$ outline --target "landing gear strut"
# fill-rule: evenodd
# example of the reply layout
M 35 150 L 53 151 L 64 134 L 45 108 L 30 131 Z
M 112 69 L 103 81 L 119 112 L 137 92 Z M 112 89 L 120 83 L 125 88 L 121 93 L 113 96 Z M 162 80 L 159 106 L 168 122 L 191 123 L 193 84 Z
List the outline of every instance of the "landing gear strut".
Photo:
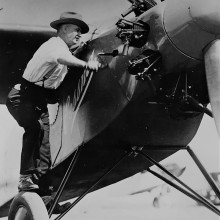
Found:
M 183 193 L 197 202 L 202 204 L 209 209 L 215 213 L 220 216 L 220 210 L 216 208 L 213 204 L 206 199 L 201 196 L 197 193 L 191 188 L 171 173 L 164 167 L 159 163 L 142 151 L 142 147 L 140 150 L 138 147 L 133 147 L 132 149 L 135 156 L 138 154 L 142 155 L 144 158 L 152 163 L 152 165 L 155 165 L 163 171 L 173 179 L 179 183 L 182 187 L 178 185 L 154 171 L 149 168 L 146 170 L 149 172 L 160 179 L 167 183 L 176 189 Z M 181 149 L 182 150 L 187 150 L 190 155 L 202 173 L 205 178 L 208 182 L 218 198 L 220 199 L 220 192 L 217 186 L 212 178 L 208 173 L 193 151 L 188 145 L 187 147 L 177 148 L 176 149 L 177 150 Z M 165 150 L 169 150 L 166 146 L 166 148 L 162 147 L 152 147 L 151 151 L 152 150 L 161 150 L 159 151 Z M 176 150 L 175 149 L 175 147 L 171 147 L 170 150 Z
M 129 150 L 124 152 L 121 158 L 110 168 L 91 186 L 79 197 L 62 213 L 54 220 L 59 220 L 68 212 L 83 198 L 95 187 L 114 169 L 127 157 L 135 157 L 139 155 L 143 156 L 147 160 L 158 167 L 163 171 L 170 177 L 181 185 L 178 185 L 167 178 L 149 168 L 147 170 L 152 174 L 170 185 L 194 200 L 197 202 L 202 204 L 209 209 L 215 213 L 220 216 L 220 211 L 210 202 L 206 199 L 200 195 L 187 185 L 171 173 L 164 167 L 143 151 L 145 149 L 151 151 L 170 151 L 187 150 L 190 155 L 206 179 L 212 188 L 218 198 L 220 199 L 220 192 L 213 179 L 208 173 L 202 164 L 189 146 L 183 147 L 175 147 L 146 146 L 142 147 L 133 147 Z M 49 220 L 53 212 L 54 208 L 58 202 L 60 197 L 74 167 L 78 157 L 80 153 L 80 147 L 75 153 L 71 162 L 57 192 L 55 196 L 54 201 L 49 211 L 49 217 L 46 208 L 42 200 L 36 193 L 32 192 L 22 192 L 17 195 L 13 201 L 10 208 L 9 215 L 9 220 Z
M 189 146 L 183 147 L 170 147 L 150 146 L 147 146 L 143 147 L 133 147 L 128 151 L 116 162 L 114 166 L 107 171 L 98 179 L 96 183 L 95 183 L 73 202 L 66 211 L 58 216 L 55 220 L 59 220 L 72 208 L 85 196 L 96 186 L 115 168 L 126 158 L 128 157 L 142 155 L 144 158 L 152 163 L 152 165 L 155 165 L 165 172 L 165 173 L 180 184 L 182 186 L 180 186 L 161 175 L 148 168 L 148 172 L 149 172 L 167 183 L 197 202 L 202 204 L 209 209 L 215 213 L 220 216 L 220 210 L 217 209 L 213 204 L 203 197 L 196 192 L 195 191 L 172 174 L 164 167 L 159 163 L 145 153 L 144 153 L 143 149 L 146 149 L 152 151 L 158 151 L 156 150 L 162 151 L 166 151 L 170 150 L 172 151 L 183 150 L 187 150 L 190 155 L 204 176 L 216 194 L 219 199 L 220 199 L 220 192 L 214 181 L 210 175 L 208 173 L 193 151 Z M 71 167 L 70 171 L 70 173 L 72 169 Z M 66 180 L 67 181 L 68 177 Z

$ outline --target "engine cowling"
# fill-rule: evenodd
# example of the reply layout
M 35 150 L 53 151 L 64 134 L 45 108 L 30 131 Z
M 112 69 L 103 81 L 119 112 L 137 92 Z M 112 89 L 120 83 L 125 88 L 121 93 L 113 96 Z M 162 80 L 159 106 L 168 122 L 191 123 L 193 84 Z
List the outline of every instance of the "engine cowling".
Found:
M 217 38 L 220 33 L 220 0 L 214 0 L 210 3 L 209 1 L 205 0 L 181 0 L 183 1 L 168 0 L 165 8 L 163 20 L 164 28 L 170 41 L 179 51 L 187 56 L 196 59 L 203 59 L 203 48 L 211 42 Z

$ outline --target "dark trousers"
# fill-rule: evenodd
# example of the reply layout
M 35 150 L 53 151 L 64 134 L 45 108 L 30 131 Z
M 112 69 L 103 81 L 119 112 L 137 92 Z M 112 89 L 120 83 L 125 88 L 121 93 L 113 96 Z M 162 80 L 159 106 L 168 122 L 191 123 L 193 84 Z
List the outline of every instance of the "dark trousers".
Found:
M 24 128 L 24 132 L 23 137 L 21 159 L 20 170 L 20 174 L 26 175 L 27 174 L 32 174 L 36 183 L 41 176 L 47 172 L 51 165 L 51 159 L 49 139 L 49 127 L 50 129 L 48 111 L 46 102 L 44 100 L 43 93 L 42 96 L 40 92 L 32 88 L 21 86 L 21 90 L 14 89 L 13 87 L 8 96 L 6 104 L 7 107 L 12 116 L 13 116 L 20 126 Z

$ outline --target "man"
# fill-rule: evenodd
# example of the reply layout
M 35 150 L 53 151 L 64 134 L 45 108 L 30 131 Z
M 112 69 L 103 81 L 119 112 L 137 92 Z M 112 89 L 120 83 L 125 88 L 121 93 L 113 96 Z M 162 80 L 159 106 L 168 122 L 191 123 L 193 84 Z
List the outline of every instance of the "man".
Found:
M 58 88 L 67 74 L 67 66 L 73 66 L 90 69 L 96 71 L 98 70 L 99 64 L 97 61 L 92 61 L 86 62 L 77 58 L 71 54 L 69 49 L 73 46 L 77 44 L 81 36 L 89 31 L 89 27 L 82 19 L 82 15 L 72 12 L 66 12 L 61 14 L 60 19 L 52 22 L 51 27 L 57 30 L 57 37 L 52 37 L 39 48 L 29 62 L 23 74 L 21 84 L 16 84 L 9 93 L 6 105 L 7 105 L 9 111 L 16 120 L 20 126 L 24 128 L 21 158 L 20 176 L 18 188 L 21 191 L 38 190 L 39 179 L 48 171 L 51 165 L 51 160 L 49 138 L 49 122 L 47 105 L 49 101 L 48 94 L 50 94 Z

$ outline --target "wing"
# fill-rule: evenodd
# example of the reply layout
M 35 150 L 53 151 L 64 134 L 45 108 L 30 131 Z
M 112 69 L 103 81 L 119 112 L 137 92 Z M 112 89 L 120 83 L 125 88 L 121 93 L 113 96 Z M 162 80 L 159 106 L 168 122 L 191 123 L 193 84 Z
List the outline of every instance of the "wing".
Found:
M 6 98 L 11 86 L 18 82 L 25 68 L 27 63 L 33 55 L 34 53 L 41 44 L 54 35 L 54 32 L 45 27 L 38 26 L 34 27 L 17 25 L 10 25 L 0 24 L 0 59 L 1 60 L 0 65 L 0 104 L 5 104 Z

